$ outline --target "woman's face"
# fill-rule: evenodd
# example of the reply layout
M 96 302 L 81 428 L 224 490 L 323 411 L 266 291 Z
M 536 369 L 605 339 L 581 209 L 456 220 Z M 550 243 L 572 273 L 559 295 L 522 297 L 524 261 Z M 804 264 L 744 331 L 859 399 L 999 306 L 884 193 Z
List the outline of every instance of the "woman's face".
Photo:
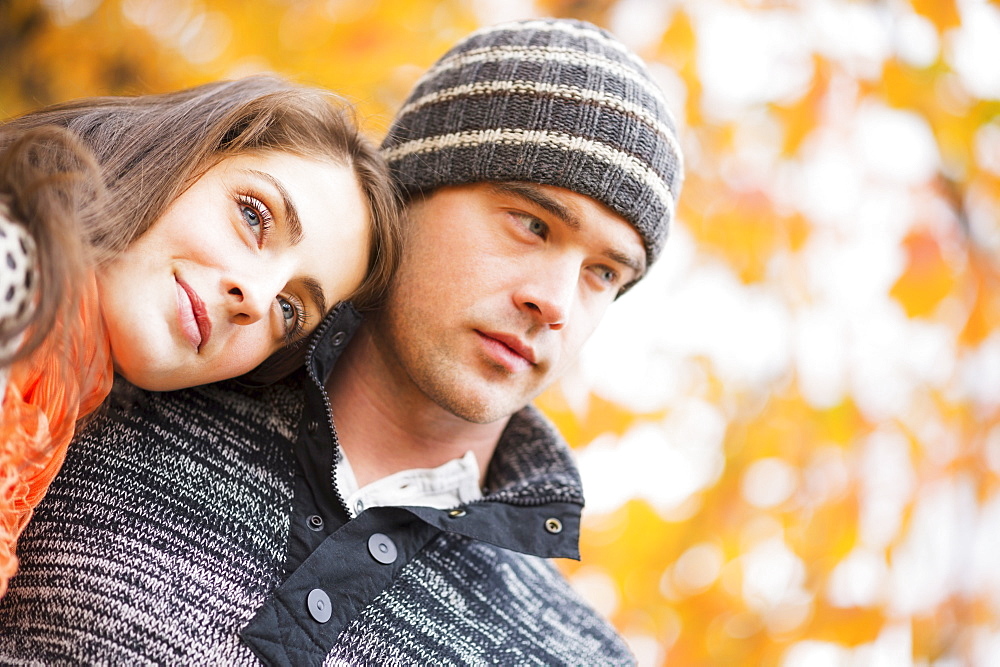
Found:
M 358 287 L 367 269 L 370 221 L 363 195 L 349 167 L 276 152 L 227 158 L 208 171 L 169 206 L 145 234 L 138 238 L 119 258 L 97 270 L 101 312 L 108 329 L 116 371 L 132 383 L 149 390 L 170 390 L 232 378 L 251 370 L 282 346 L 301 339 L 314 329 L 331 307 Z

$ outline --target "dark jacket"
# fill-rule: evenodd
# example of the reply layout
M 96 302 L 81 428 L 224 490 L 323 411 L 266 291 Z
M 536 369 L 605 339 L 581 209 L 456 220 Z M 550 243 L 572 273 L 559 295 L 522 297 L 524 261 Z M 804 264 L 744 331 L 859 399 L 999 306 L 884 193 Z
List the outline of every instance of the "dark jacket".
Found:
M 357 324 L 357 313 L 342 307 L 321 324 L 303 372 L 270 387 L 250 389 L 232 382 L 159 395 L 120 385 L 105 413 L 71 445 L 64 467 L 20 540 L 21 569 L 0 605 L 0 663 L 247 663 L 365 665 L 605 665 L 632 664 L 633 659 L 613 629 L 576 595 L 546 557 L 576 557 L 582 491 L 568 451 L 550 425 L 532 408 L 513 416 L 489 465 L 484 499 L 452 511 L 415 507 L 370 508 L 351 520 L 331 478 L 339 448 L 322 383 Z

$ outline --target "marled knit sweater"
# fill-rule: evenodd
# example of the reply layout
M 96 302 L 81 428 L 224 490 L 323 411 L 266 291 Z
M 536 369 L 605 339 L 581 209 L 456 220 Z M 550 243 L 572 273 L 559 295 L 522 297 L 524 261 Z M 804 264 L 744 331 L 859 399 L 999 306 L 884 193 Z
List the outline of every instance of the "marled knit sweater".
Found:
M 545 420 L 530 408 L 514 416 L 491 463 L 486 497 L 460 518 L 429 508 L 373 508 L 344 523 L 294 573 L 285 573 L 295 494 L 295 450 L 307 396 L 318 387 L 304 372 L 285 382 L 252 391 L 229 383 L 164 394 L 145 393 L 127 386 L 115 392 L 105 414 L 73 443 L 62 470 L 20 541 L 21 569 L 0 605 L 0 664 L 257 664 L 259 659 L 286 664 L 377 665 L 631 665 L 633 659 L 612 628 L 572 591 L 550 561 L 491 544 L 509 539 L 511 547 L 537 552 L 575 552 L 580 486 L 566 449 Z M 369 555 L 365 539 L 374 532 L 391 536 L 400 551 L 395 563 L 384 565 Z M 303 592 L 323 588 L 332 600 L 333 619 L 319 621 Z M 560 512 L 567 531 L 549 536 L 534 519 Z

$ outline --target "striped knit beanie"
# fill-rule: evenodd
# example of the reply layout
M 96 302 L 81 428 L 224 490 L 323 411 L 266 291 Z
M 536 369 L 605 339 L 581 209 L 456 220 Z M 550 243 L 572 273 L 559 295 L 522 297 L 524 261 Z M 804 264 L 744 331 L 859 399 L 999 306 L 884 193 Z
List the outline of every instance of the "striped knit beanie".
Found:
M 543 19 L 501 24 L 475 32 L 452 48 L 422 77 L 400 111 L 381 147 L 401 188 L 410 196 L 443 186 L 489 181 L 523 181 L 562 187 L 596 199 L 630 222 L 644 239 L 649 264 L 659 255 L 674 213 L 683 175 L 682 157 L 674 123 L 660 90 L 650 77 L 642 61 L 611 34 L 591 24 L 575 20 Z

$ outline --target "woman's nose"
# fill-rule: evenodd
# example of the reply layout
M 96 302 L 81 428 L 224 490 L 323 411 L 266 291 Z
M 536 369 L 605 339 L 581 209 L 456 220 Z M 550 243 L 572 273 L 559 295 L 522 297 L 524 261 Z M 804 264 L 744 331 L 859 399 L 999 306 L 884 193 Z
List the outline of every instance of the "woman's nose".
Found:
M 231 278 L 224 287 L 226 292 L 226 304 L 232 321 L 241 325 L 250 325 L 266 317 L 278 293 L 277 289 L 269 283 L 276 282 L 267 280 L 262 275 L 251 278 L 241 279 Z

